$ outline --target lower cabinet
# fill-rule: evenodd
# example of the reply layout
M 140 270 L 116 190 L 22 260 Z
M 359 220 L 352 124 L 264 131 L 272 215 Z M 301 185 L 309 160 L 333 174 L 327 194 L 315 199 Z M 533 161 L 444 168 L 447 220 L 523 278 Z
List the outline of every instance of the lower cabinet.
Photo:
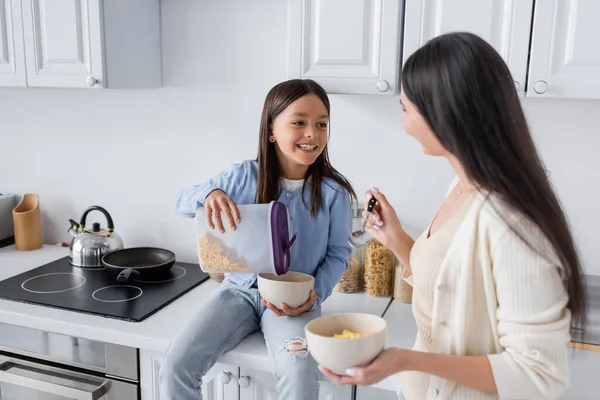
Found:
M 357 387 L 356 392 L 356 400 L 398 400 L 398 396 L 396 392 L 383 389 L 379 389 L 370 387 Z
M 272 373 L 243 368 L 217 363 L 204 378 L 202 388 L 203 400 L 279 400 L 276 388 L 276 379 Z M 142 400 L 161 400 L 159 394 L 158 380 L 162 356 L 156 353 L 140 351 L 141 388 Z M 321 382 L 319 400 L 352 400 L 352 388 L 348 386 L 340 386 L 329 382 Z M 175 400 L 173 399 L 161 399 L 165 400 Z

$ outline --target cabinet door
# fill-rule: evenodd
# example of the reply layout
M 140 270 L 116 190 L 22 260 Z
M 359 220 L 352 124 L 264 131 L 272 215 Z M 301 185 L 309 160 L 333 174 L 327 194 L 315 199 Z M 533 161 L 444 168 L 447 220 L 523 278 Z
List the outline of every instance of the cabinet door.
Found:
M 239 372 L 239 368 L 229 365 L 217 363 L 207 374 L 204 378 L 202 388 L 203 399 L 210 400 L 238 400 L 240 397 L 240 387 L 238 386 Z
M 356 400 L 398 400 L 398 395 L 396 392 L 382 389 L 378 389 L 370 387 L 357 387 Z
M 240 373 L 239 385 L 240 387 L 240 400 L 278 400 L 279 398 L 276 388 L 277 381 L 273 374 L 261 371 L 257 371 L 241 368 Z M 328 382 L 320 382 L 319 400 L 352 400 L 352 390 L 350 386 L 341 386 L 332 384 Z
M 26 52 L 28 86 L 33 87 L 72 87 L 76 88 L 101 87 L 103 82 L 103 68 L 100 0 L 22 0 L 24 37 Z
M 0 86 L 16 86 L 23 87 L 27 86 L 26 79 L 23 34 L 21 10 L 21 0 L 0 0 Z
M 597 41 L 600 37 L 600 25 L 597 20 L 600 13 L 600 2 L 596 0 L 546 0 L 536 2 L 534 19 L 528 89 L 528 97 L 541 97 L 595 99 L 600 98 L 600 45 Z
M 288 78 L 310 78 L 320 83 L 328 93 L 377 94 L 395 94 L 398 87 L 402 0 L 288 0 Z
M 239 400 L 239 388 L 238 383 L 239 369 L 233 366 L 217 363 L 207 374 L 203 379 L 202 392 L 204 400 Z M 140 351 L 141 400 L 160 400 L 159 391 L 159 375 L 162 355 L 156 353 L 145 351 Z
M 406 2 L 403 56 L 403 62 L 419 48 L 431 39 L 442 34 L 457 31 L 467 31 L 478 35 L 492 45 L 504 59 L 510 69 L 518 91 L 522 94 L 525 87 L 533 0 L 411 0 Z
M 257 371 L 241 368 L 240 371 L 239 385 L 240 393 L 240 400 L 278 400 L 279 398 L 276 388 L 276 379 L 272 373 Z
M 349 400 L 353 399 L 352 392 L 352 387 L 347 385 L 341 386 L 328 381 L 326 382 L 321 382 L 319 396 L 319 400 Z

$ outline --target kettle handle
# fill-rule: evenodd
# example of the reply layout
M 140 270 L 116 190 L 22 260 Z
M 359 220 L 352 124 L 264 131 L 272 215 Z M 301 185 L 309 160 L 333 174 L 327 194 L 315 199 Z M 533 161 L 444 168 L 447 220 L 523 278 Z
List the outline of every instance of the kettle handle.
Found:
M 92 211 L 99 211 L 104 214 L 105 217 L 107 221 L 108 230 L 111 232 L 115 231 L 114 230 L 114 226 L 112 218 L 108 212 L 107 210 L 102 207 L 94 205 L 95 206 L 91 206 L 87 209 L 85 211 L 81 217 L 80 222 L 80 228 L 82 229 L 85 227 L 87 215 Z

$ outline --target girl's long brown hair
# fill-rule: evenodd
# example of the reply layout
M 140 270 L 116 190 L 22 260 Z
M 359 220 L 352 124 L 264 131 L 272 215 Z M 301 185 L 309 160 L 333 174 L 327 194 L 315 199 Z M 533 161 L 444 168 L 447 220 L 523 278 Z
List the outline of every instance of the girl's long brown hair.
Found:
M 470 179 L 480 187 L 498 195 L 511 206 L 538 226 L 556 250 L 566 274 L 566 288 L 569 296 L 568 307 L 572 313 L 572 333 L 580 334 L 584 332 L 586 304 L 583 279 L 580 262 L 567 219 L 547 177 L 546 170 L 534 144 L 508 67 L 492 46 L 478 36 L 468 33 L 451 33 L 436 37 L 410 56 L 404 65 L 402 75 L 402 86 L 407 97 L 419 110 L 432 129 L 440 143 L 460 161 Z
M 290 105 L 298 99 L 308 94 L 314 94 L 323 102 L 327 110 L 328 115 L 330 115 L 330 102 L 325 90 L 313 80 L 294 79 L 280 83 L 272 88 L 265 99 L 260 125 L 259 146 L 257 160 L 259 169 L 257 187 L 256 203 L 268 203 L 278 198 L 281 190 L 280 183 L 282 176 L 282 171 L 275 148 L 275 144 L 269 141 L 271 134 L 271 126 L 276 117 Z M 302 199 L 304 195 L 310 177 L 311 185 L 311 193 L 310 210 L 312 217 L 316 216 L 322 206 L 321 184 L 325 178 L 332 179 L 345 189 L 356 200 L 356 195 L 349 181 L 331 165 L 328 154 L 328 147 L 327 145 L 318 158 L 308 169 L 302 190 Z

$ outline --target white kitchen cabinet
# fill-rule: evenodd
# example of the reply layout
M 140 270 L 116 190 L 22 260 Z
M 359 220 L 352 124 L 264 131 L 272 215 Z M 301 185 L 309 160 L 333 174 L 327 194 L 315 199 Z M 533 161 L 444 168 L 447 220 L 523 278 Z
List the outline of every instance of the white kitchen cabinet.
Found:
M 25 63 L 21 9 L 20 0 L 0 0 L 0 86 L 10 86 L 25 87 L 27 84 L 26 80 Z
M 272 373 L 241 368 L 239 381 L 240 393 L 240 400 L 278 400 L 279 398 L 276 388 L 276 378 Z M 326 381 L 320 383 L 319 400 L 352 400 L 352 390 L 350 386 L 340 386 Z
M 207 374 L 203 379 L 202 392 L 204 400 L 238 400 L 240 392 L 238 384 L 239 374 L 239 368 L 225 364 L 217 363 Z M 159 391 L 159 374 L 162 355 L 156 353 L 145 351 L 140 351 L 140 362 L 141 400 L 160 400 Z
M 419 48 L 431 39 L 442 34 L 457 31 L 467 31 L 478 35 L 492 45 L 504 59 L 509 67 L 519 93 L 523 94 L 525 87 L 533 0 L 411 0 L 406 2 L 405 15 L 403 55 L 403 62 Z
M 320 83 L 328 93 L 371 94 L 397 94 L 399 72 L 402 14 L 401 0 L 288 0 L 288 78 L 310 78 Z
M 160 0 L 103 1 L 99 0 L 15 0 L 22 3 L 23 29 L 28 87 L 102 88 L 126 88 L 159 87 L 161 83 Z
M 356 400 L 398 400 L 397 392 L 389 390 L 373 388 L 371 387 L 362 387 L 358 386 L 356 392 Z
M 217 363 L 207 374 L 203 379 L 202 391 L 203 399 L 210 400 L 236 400 L 240 399 L 240 387 L 238 383 L 240 376 L 238 367 Z
M 528 85 L 528 97 L 549 97 L 591 99 L 600 99 L 600 45 L 597 41 L 600 37 L 600 25 L 597 20 L 600 13 L 600 2 L 596 0 L 547 0 L 536 2 L 532 34 L 530 67 Z

